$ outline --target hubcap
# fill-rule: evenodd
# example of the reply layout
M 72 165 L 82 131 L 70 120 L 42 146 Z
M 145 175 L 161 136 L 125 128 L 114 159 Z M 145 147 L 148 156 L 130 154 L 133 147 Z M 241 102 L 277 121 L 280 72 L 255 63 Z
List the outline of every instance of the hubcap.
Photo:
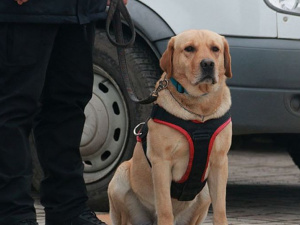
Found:
M 104 177 L 114 169 L 118 165 L 124 150 L 128 132 L 128 126 L 129 122 L 126 104 L 118 85 L 111 77 L 108 73 L 98 66 L 94 66 L 94 77 L 93 96 L 85 110 L 86 120 L 81 141 L 81 145 L 80 150 L 84 165 L 84 178 L 86 183 L 94 182 Z

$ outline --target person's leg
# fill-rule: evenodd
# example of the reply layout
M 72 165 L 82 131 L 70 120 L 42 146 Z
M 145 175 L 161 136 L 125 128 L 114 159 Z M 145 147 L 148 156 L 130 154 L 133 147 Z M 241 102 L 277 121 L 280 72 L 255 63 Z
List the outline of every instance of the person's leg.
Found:
M 30 195 L 31 193 L 31 179 L 32 175 L 31 160 L 31 156 L 28 139 L 32 126 L 33 119 L 37 111 L 38 107 L 39 98 L 42 91 L 47 63 L 50 55 L 51 45 L 52 44 L 51 37 L 54 38 L 55 29 L 46 30 L 44 26 L 39 25 L 17 24 L 0 23 L 0 225 L 10 225 L 25 219 L 35 219 L 35 210 L 33 204 L 33 200 Z
M 34 129 L 34 133 L 37 150 L 39 157 L 45 176 L 41 184 L 41 203 L 45 208 L 46 220 L 57 221 L 68 220 L 81 213 L 86 209 L 87 194 L 84 180 L 83 179 L 83 165 L 79 149 L 81 137 L 85 120 L 84 109 L 92 95 L 93 76 L 92 59 L 92 50 L 94 35 L 94 26 L 91 24 L 86 26 L 78 25 L 61 25 L 55 40 L 54 46 L 47 72 L 45 84 L 41 100 L 42 104 L 41 111 L 36 119 L 36 125 Z

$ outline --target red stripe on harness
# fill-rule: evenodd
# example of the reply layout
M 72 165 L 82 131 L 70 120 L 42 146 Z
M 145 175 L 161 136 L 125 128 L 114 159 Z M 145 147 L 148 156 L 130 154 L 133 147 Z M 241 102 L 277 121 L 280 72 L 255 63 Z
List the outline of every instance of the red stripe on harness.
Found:
M 194 120 L 190 120 L 194 123 L 200 123 L 198 124 L 204 123 L 202 121 Z
M 141 140 L 140 136 L 136 136 L 136 141 L 138 142 L 142 142 L 142 138 Z
M 153 121 L 158 123 L 166 125 L 173 128 L 181 133 L 186 137 L 189 144 L 189 161 L 187 169 L 185 173 L 179 181 L 177 181 L 177 183 L 181 183 L 185 182 L 188 178 L 190 174 L 194 157 L 194 145 L 192 140 L 188 132 L 179 126 L 157 119 L 153 119 Z
M 209 146 L 207 158 L 205 169 L 201 179 L 201 183 L 202 182 L 205 180 L 205 176 L 208 166 L 210 156 L 211 152 L 216 136 L 231 122 L 231 118 L 230 118 L 216 130 L 212 136 L 209 143 Z

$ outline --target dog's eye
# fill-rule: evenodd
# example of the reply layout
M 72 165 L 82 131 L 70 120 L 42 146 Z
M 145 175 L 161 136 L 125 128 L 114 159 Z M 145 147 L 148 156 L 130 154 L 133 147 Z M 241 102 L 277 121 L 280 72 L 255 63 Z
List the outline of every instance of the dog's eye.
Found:
M 215 46 L 213 46 L 212 49 L 213 52 L 218 52 L 219 50 L 219 48 Z
M 189 46 L 184 49 L 184 50 L 188 52 L 194 52 L 195 50 L 196 49 L 192 46 Z

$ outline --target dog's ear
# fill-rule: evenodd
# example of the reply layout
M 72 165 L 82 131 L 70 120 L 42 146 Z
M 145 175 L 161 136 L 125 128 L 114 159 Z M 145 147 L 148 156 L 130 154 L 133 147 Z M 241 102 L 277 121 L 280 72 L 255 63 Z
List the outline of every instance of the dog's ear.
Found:
M 229 78 L 233 77 L 232 76 L 231 65 L 231 58 L 229 49 L 229 45 L 226 39 L 223 36 L 224 50 L 224 64 L 225 68 L 226 72 L 225 70 L 225 75 Z
M 163 71 L 167 73 L 167 78 L 170 78 L 172 74 L 173 70 L 173 61 L 174 43 L 174 37 L 172 37 L 169 42 L 166 50 L 163 54 L 160 60 L 160 66 Z

